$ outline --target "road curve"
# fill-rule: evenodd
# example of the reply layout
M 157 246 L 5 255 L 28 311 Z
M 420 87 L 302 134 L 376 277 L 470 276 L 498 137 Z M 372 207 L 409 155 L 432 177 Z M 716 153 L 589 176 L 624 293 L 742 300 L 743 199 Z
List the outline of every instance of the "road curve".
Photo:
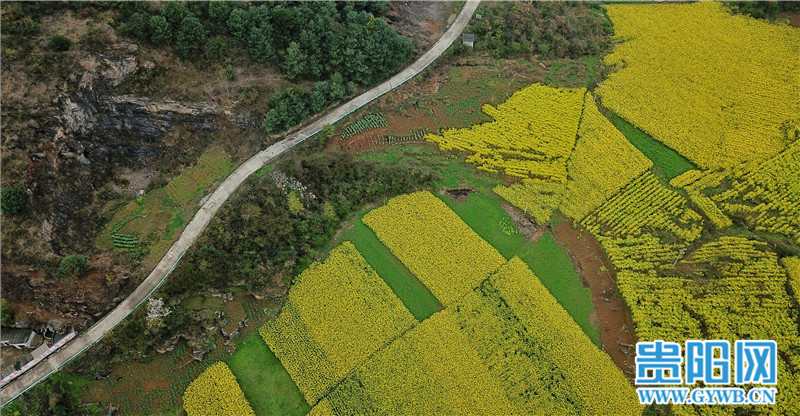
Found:
M 480 0 L 467 0 L 461 12 L 440 39 L 425 53 L 413 63 L 387 81 L 371 89 L 323 116 L 317 120 L 253 156 L 237 168 L 207 199 L 173 245 L 143 282 L 123 301 L 108 314 L 82 334 L 71 341 L 65 346 L 5 386 L 0 392 L 0 399 L 3 406 L 56 371 L 90 347 L 116 326 L 151 295 L 165 280 L 181 258 L 210 222 L 216 213 L 247 177 L 264 165 L 319 131 L 324 125 L 333 123 L 410 79 L 420 72 L 441 55 L 459 36 L 476 10 Z

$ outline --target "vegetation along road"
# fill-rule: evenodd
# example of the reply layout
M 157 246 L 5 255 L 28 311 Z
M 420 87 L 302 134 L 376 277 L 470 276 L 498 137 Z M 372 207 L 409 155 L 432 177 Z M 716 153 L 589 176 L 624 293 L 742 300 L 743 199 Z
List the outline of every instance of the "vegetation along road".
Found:
M 459 15 L 440 39 L 424 54 L 416 61 L 388 80 L 335 109 L 312 123 L 253 156 L 241 165 L 214 191 L 192 219 L 178 239 L 141 285 L 113 310 L 84 333 L 77 337 L 64 347 L 4 387 L 0 393 L 2 404 L 7 403 L 57 370 L 88 348 L 110 331 L 151 295 L 160 286 L 183 255 L 200 235 L 220 208 L 247 177 L 264 165 L 317 132 L 326 124 L 331 124 L 408 80 L 424 69 L 444 52 L 458 37 L 466 26 L 479 4 L 479 0 L 468 0 Z

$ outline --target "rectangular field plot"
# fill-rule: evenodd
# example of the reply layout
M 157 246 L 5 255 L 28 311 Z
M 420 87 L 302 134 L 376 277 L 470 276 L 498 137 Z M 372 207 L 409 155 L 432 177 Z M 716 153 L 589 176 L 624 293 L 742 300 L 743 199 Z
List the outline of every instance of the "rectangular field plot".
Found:
M 363 414 L 415 414 L 419 415 L 440 414 L 511 414 L 513 410 L 496 380 L 490 373 L 447 314 L 439 312 L 423 322 L 372 357 L 367 363 L 341 384 L 321 404 L 321 409 L 315 409 L 312 414 L 327 408 L 340 415 Z
M 416 321 L 400 300 L 367 263 L 351 243 L 346 242 L 333 250 L 325 261 L 313 264 L 297 278 L 289 293 L 289 297 L 278 318 L 267 323 L 260 331 L 270 348 L 281 361 L 309 403 L 313 405 L 349 372 L 359 365 L 377 350 L 411 327 Z
M 312 414 L 599 414 L 634 415 L 642 411 L 634 391 L 623 374 L 601 350 L 594 346 L 523 262 L 515 257 L 480 285 L 442 311 L 435 314 L 378 352 L 340 384 L 312 410 Z
M 486 281 L 481 287 L 450 309 L 470 341 L 496 377 L 501 380 L 510 400 L 518 413 L 543 414 L 641 414 L 642 410 L 634 390 L 620 370 L 614 365 L 609 356 L 596 347 L 581 329 L 524 263 L 516 256 Z
M 393 198 L 385 205 L 370 212 L 363 217 L 363 222 L 374 230 L 381 242 L 417 276 L 445 306 L 474 287 L 490 273 L 498 269 L 505 261 L 502 255 L 484 240 L 440 200 L 428 192 L 418 192 Z
M 360 220 L 357 220 L 352 229 L 345 229 L 341 235 L 341 239 L 351 241 L 369 264 L 387 284 L 414 316 L 420 321 L 426 319 L 438 311 L 442 309 L 442 305 L 426 286 L 422 284 L 416 276 L 380 242 L 373 231 Z

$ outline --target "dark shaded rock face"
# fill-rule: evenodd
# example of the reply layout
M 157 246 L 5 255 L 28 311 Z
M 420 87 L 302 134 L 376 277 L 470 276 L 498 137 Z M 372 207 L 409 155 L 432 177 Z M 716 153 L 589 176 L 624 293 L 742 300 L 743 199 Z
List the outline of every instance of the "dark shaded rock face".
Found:
M 114 88 L 122 84 L 130 74 L 153 67 L 153 62 L 140 62 L 137 45 L 119 44 L 108 51 L 79 60 L 84 73 L 74 75 L 72 80 L 66 83 L 67 88 L 52 104 L 53 118 L 42 122 L 40 129 L 42 136 L 52 138 L 30 153 L 29 184 L 38 210 L 49 217 L 52 229 L 47 238 L 54 253 L 62 255 L 69 251 L 90 250 L 100 208 L 95 200 L 104 191 L 109 192 L 107 186 L 122 169 L 158 168 L 166 164 L 189 162 L 187 146 L 163 140 L 170 130 L 178 125 L 188 136 L 206 135 L 216 129 L 215 120 L 221 109 L 213 102 L 195 102 L 187 103 L 114 93 Z

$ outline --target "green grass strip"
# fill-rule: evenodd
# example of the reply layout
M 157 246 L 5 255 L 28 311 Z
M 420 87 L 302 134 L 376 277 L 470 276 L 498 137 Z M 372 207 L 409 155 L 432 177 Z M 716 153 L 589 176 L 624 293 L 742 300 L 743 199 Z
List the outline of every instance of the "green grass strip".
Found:
M 695 169 L 698 167 L 676 151 L 648 135 L 614 113 L 606 115 L 619 131 L 640 151 L 653 162 L 656 173 L 663 175 L 666 180 L 670 180 L 689 170 Z
M 239 345 L 235 352 L 227 361 L 254 412 L 258 415 L 305 415 L 310 410 L 310 406 L 306 403 L 301 393 L 279 360 L 269 348 L 256 330 L 250 337 Z
M 373 231 L 359 219 L 352 228 L 344 231 L 341 239 L 351 241 L 370 265 L 394 292 L 417 320 L 422 321 L 442 309 L 442 305 L 426 287 L 381 243 Z

